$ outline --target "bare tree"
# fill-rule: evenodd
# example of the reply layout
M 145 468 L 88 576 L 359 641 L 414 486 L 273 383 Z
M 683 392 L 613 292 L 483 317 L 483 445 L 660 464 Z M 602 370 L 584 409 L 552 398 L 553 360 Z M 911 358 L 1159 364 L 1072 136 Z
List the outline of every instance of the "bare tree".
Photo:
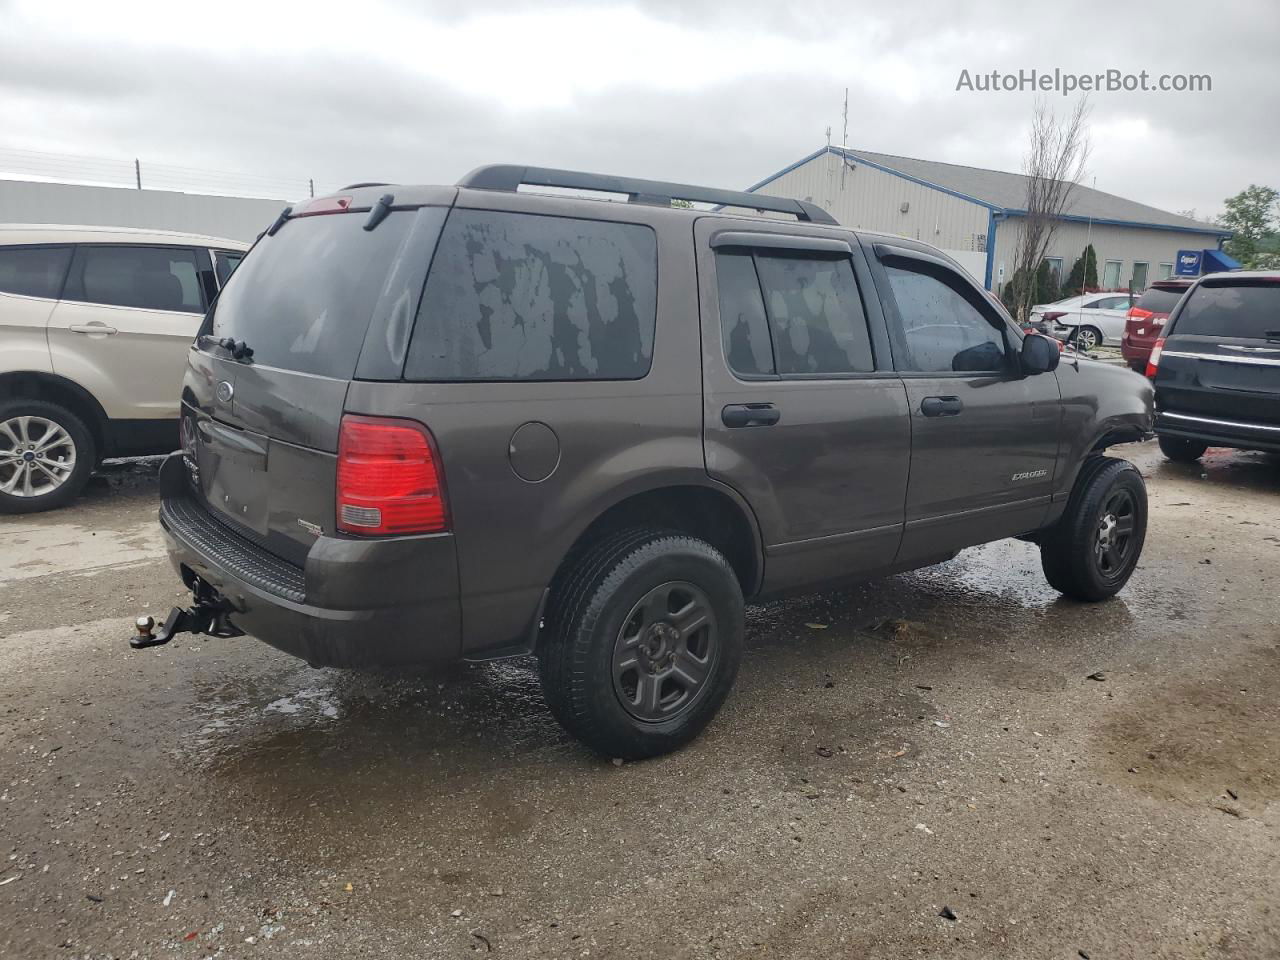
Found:
M 1090 108 L 1086 98 L 1082 98 L 1066 118 L 1059 119 L 1044 100 L 1036 100 L 1028 147 L 1022 166 L 1027 188 L 1023 226 L 1015 256 L 1013 313 L 1020 322 L 1026 322 L 1036 298 L 1036 275 L 1048 251 L 1062 216 L 1069 206 L 1072 194 L 1082 177 L 1090 152 L 1087 124 Z

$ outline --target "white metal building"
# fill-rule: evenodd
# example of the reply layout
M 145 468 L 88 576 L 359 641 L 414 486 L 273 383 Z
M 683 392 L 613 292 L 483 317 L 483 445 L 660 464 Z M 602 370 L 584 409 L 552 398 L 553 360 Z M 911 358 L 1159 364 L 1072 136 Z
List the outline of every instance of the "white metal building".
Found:
M 1025 212 L 1026 178 L 1019 174 L 876 153 L 845 147 L 824 147 L 747 189 L 773 195 L 808 200 L 828 210 L 842 225 L 915 238 L 947 251 L 994 292 L 1012 275 L 1017 244 Z M 1177 250 L 1217 250 L 1230 231 L 1080 185 L 1076 187 L 1047 257 L 1063 276 L 1083 253 L 1087 236 L 1097 254 L 1100 285 L 1106 289 L 1145 289 L 1150 281 L 1172 274 Z
M 279 200 L 210 195 L 184 192 L 0 179 L 0 223 L 59 224 L 124 227 L 183 232 L 250 242 L 271 223 L 286 204 Z

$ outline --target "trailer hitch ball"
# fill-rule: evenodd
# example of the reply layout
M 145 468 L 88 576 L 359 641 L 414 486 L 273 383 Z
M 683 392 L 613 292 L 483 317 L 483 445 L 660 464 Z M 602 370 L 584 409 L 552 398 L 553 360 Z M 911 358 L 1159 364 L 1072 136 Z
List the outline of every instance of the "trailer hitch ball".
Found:
M 150 641 L 154 640 L 153 632 L 155 625 L 155 621 L 153 617 L 147 615 L 138 617 L 135 623 L 137 631 L 137 639 L 140 641 Z

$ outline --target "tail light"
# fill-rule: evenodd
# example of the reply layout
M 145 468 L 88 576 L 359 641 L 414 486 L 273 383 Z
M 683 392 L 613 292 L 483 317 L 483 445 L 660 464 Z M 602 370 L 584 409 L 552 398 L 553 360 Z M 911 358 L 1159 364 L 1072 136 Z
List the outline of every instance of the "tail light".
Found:
M 450 528 L 439 457 L 433 439 L 425 426 L 410 420 L 347 415 L 342 418 L 338 445 L 336 521 L 337 530 L 361 535 L 385 535 L 444 532 Z
M 1042 316 L 1042 320 L 1051 322 L 1058 320 L 1058 319 L 1067 315 L 1066 311 L 1051 311 L 1049 312 L 1045 312 Z
M 1149 356 L 1147 366 L 1145 372 L 1145 376 L 1153 380 L 1156 376 L 1165 340 L 1162 336 L 1156 342 L 1153 347 Z

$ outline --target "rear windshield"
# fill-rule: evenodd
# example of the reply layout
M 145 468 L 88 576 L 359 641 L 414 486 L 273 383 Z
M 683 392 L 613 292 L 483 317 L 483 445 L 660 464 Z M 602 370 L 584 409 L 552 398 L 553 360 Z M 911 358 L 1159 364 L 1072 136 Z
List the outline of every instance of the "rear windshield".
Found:
M 1192 292 L 1177 319 L 1173 334 L 1228 338 L 1243 338 L 1264 340 L 1270 338 L 1280 340 L 1280 283 L 1274 282 L 1240 282 L 1228 284 L 1201 285 Z
M 1170 313 L 1181 297 L 1185 290 L 1168 290 L 1153 287 L 1147 290 L 1136 303 L 1135 307 L 1155 313 L 1166 314 Z
M 230 338 L 244 341 L 252 350 L 254 364 L 337 378 L 352 377 L 370 321 L 380 304 L 400 302 L 413 310 L 426 267 L 425 258 L 416 271 L 398 268 L 417 211 L 393 212 L 371 232 L 363 229 L 368 214 L 359 212 L 301 217 L 286 222 L 274 236 L 264 236 L 229 278 L 216 303 L 209 332 L 215 339 Z

